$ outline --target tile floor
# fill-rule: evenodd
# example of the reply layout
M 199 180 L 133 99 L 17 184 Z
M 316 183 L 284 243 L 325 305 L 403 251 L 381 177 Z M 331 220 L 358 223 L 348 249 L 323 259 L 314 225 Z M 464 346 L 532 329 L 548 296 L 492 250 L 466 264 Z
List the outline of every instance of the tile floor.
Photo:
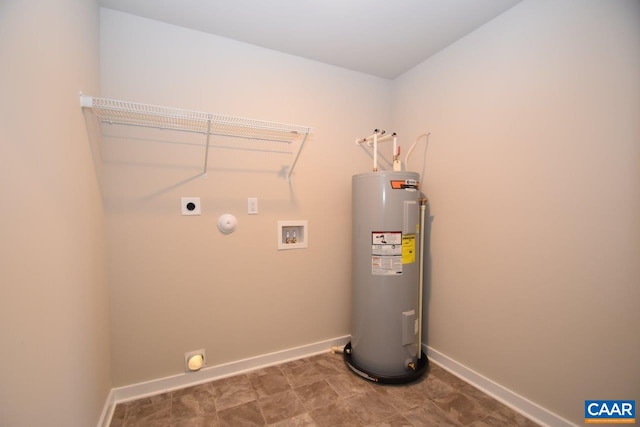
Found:
M 117 405 L 110 427 L 175 427 L 310 426 L 467 426 L 475 427 L 502 426 L 532 427 L 536 424 L 486 395 L 434 364 L 430 365 L 428 373 L 419 381 L 406 385 L 380 385 L 357 377 L 344 364 L 342 356 L 327 353 L 155 396 Z

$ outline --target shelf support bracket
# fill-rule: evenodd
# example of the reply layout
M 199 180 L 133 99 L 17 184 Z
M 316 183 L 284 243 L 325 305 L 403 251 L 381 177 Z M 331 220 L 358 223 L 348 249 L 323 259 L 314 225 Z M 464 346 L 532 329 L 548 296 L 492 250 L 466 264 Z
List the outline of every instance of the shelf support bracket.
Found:
M 208 162 L 208 155 L 210 142 L 212 118 L 210 116 L 207 122 L 206 143 L 205 155 L 204 164 L 204 168 L 202 178 L 207 178 Z
M 287 181 L 291 183 L 291 176 L 293 172 L 300 155 L 304 145 L 306 141 L 309 134 L 305 133 L 303 138 L 301 142 L 300 141 L 300 146 L 292 163 L 287 176 Z

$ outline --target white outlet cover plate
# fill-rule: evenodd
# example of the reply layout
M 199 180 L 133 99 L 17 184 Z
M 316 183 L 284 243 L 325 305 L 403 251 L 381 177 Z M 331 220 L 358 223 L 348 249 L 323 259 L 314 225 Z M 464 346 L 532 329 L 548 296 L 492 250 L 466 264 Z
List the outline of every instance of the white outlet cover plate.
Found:
M 258 199 L 256 198 L 248 198 L 248 214 L 253 215 L 257 215 L 258 213 Z
M 201 215 L 201 206 L 199 197 L 181 197 L 181 215 Z

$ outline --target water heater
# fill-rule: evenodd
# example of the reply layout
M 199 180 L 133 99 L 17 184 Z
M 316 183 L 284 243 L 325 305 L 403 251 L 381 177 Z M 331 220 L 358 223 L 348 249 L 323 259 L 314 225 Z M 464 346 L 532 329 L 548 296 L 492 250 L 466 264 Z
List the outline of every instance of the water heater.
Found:
M 369 380 L 386 383 L 405 383 L 418 379 L 426 370 L 428 360 L 420 348 L 420 312 L 419 302 L 420 280 L 420 207 L 419 174 L 414 172 L 396 171 L 376 171 L 352 176 L 353 225 L 352 248 L 352 328 L 351 341 L 345 348 L 344 357 L 349 368 L 357 374 Z

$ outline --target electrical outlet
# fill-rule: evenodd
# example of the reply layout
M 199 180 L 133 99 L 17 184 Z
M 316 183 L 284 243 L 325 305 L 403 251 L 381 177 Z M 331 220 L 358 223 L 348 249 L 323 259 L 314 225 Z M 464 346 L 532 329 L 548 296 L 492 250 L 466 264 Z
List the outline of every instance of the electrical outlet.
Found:
M 258 199 L 256 198 L 248 198 L 248 214 L 253 215 L 257 215 L 258 213 Z
M 185 352 L 185 372 L 190 372 L 197 371 L 206 366 L 206 353 L 205 349 L 201 349 L 195 351 Z
M 199 197 L 181 197 L 181 215 L 201 215 L 201 206 Z

